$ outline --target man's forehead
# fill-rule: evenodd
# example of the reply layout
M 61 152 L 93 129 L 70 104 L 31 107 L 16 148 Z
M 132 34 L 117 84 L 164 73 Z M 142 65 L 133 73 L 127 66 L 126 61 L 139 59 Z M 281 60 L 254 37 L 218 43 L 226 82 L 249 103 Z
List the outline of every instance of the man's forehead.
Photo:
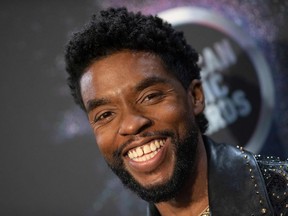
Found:
M 81 92 L 83 99 L 90 99 L 96 96 L 96 94 L 100 96 L 105 95 L 110 92 L 119 93 L 126 88 L 134 88 L 146 79 L 150 79 L 149 84 L 152 79 L 155 84 L 156 77 L 159 80 L 175 79 L 175 77 L 167 71 L 163 65 L 162 60 L 157 55 L 147 52 L 123 51 L 108 56 L 96 61 L 89 67 L 80 80 Z
M 103 79 L 105 82 L 109 77 L 109 82 L 114 77 L 123 77 L 126 79 L 128 78 L 127 75 L 132 76 L 151 76 L 151 73 L 156 74 L 166 74 L 167 72 L 164 66 L 161 58 L 155 54 L 141 51 L 137 51 L 123 50 L 123 51 L 112 54 L 100 59 L 93 62 L 87 69 L 84 73 L 81 80 L 81 84 L 86 84 L 91 81 L 96 79 Z

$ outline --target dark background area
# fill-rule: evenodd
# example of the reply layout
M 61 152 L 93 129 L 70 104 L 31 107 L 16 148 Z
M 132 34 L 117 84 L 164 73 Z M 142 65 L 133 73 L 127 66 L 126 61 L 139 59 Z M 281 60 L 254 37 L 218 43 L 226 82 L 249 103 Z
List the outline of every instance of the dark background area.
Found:
M 84 113 L 74 105 L 65 82 L 66 76 L 63 55 L 64 46 L 71 32 L 85 23 L 90 17 L 92 13 L 103 7 L 115 5 L 127 5 L 134 10 L 138 9 L 147 12 L 155 13 L 170 7 L 185 5 L 195 5 L 221 11 L 229 18 L 234 10 L 239 12 L 232 16 L 248 24 L 247 31 L 257 41 L 272 69 L 276 95 L 276 106 L 273 116 L 273 121 L 270 132 L 264 147 L 260 153 L 278 155 L 284 158 L 288 156 L 288 130 L 287 121 L 288 117 L 287 82 L 288 35 L 286 26 L 288 1 L 254 1 L 250 5 L 249 1 L 241 1 L 246 8 L 237 8 L 238 1 L 178 1 L 160 1 L 156 4 L 151 1 L 94 1 L 90 0 L 78 1 L 9 1 L 0 2 L 0 24 L 1 28 L 0 53 L 1 70 L 0 87 L 1 100 L 0 147 L 0 215 L 14 216 L 25 215 L 35 216 L 62 215 L 115 215 L 134 215 L 145 212 L 145 204 L 123 188 L 118 180 L 108 169 L 99 153 Z M 255 26 L 267 26 L 274 22 L 278 25 L 273 38 L 268 37 L 269 31 L 260 28 L 255 30 Z M 259 17 L 264 19 L 253 19 L 250 11 L 258 12 Z

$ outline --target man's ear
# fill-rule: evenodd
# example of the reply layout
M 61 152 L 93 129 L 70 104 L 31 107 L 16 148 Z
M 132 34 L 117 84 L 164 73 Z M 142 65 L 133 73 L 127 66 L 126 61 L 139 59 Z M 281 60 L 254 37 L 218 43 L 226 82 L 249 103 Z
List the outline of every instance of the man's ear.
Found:
M 205 98 L 202 86 L 201 81 L 197 79 L 193 79 L 188 88 L 189 93 L 191 97 L 193 111 L 195 116 L 198 115 L 204 111 L 205 105 Z

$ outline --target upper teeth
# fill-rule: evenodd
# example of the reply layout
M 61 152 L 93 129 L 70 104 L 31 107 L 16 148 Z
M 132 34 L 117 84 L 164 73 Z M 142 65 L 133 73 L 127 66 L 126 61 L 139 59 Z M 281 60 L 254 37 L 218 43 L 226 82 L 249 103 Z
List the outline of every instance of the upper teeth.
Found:
M 134 149 L 128 151 L 128 155 L 130 159 L 132 159 L 136 161 L 144 161 L 149 159 L 155 156 L 158 151 L 159 148 L 163 146 L 165 141 L 163 140 L 155 140 L 151 142 L 140 147 L 138 147 Z

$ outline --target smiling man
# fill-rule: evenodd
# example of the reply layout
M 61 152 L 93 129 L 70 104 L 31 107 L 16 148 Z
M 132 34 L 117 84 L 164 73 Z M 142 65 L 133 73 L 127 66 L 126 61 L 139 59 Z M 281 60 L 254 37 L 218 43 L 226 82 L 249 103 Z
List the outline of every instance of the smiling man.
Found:
M 148 215 L 189 215 L 193 216 L 204 215 L 222 216 L 235 215 L 288 215 L 287 163 L 265 158 L 255 158 L 251 153 L 229 145 L 215 143 L 204 135 L 208 123 L 203 113 L 205 105 L 203 92 L 200 79 L 200 70 L 197 64 L 198 54 L 186 42 L 182 33 L 175 31 L 169 24 L 154 16 L 145 16 L 140 13 L 132 13 L 123 8 L 109 9 L 93 16 L 89 23 L 80 31 L 73 35 L 66 48 L 66 67 L 69 74 L 68 82 L 74 99 L 87 114 L 98 146 L 108 165 L 127 187 L 149 203 Z

